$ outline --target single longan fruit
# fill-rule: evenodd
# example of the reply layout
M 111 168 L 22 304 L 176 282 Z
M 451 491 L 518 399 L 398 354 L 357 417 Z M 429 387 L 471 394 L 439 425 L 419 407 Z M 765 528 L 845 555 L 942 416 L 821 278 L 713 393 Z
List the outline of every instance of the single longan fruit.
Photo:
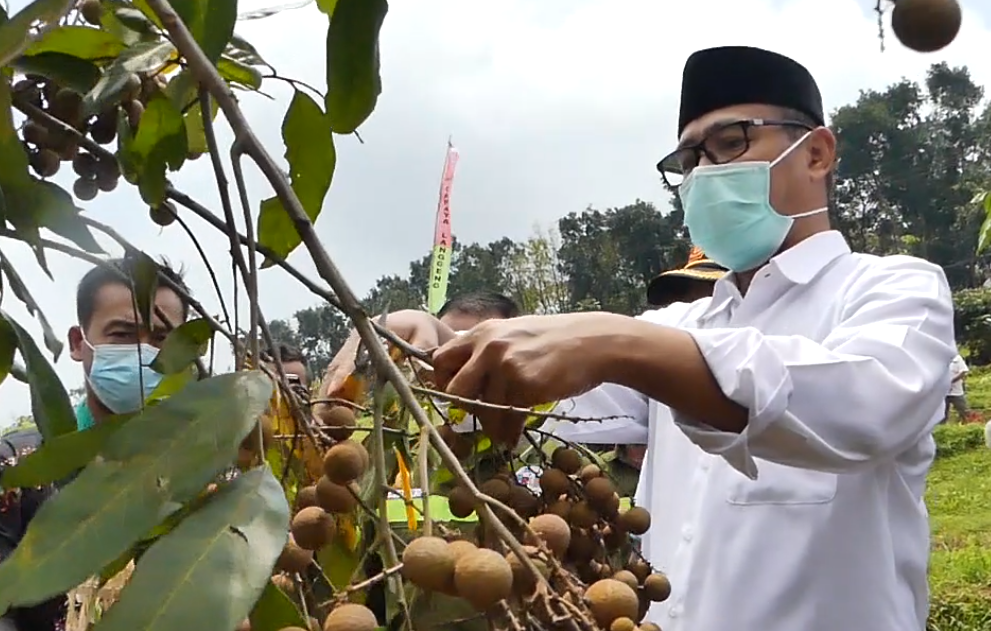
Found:
M 547 468 L 541 475 L 539 479 L 539 484 L 543 494 L 548 497 L 556 498 L 565 493 L 570 489 L 570 482 L 566 474 L 559 469 L 553 468 Z
M 521 517 L 525 519 L 531 518 L 539 512 L 540 504 L 539 499 L 524 486 L 514 484 L 510 486 L 510 495 L 508 505 Z
M 650 574 L 651 574 L 652 570 L 649 564 L 645 561 L 641 559 L 638 559 L 628 564 L 626 568 L 629 571 L 636 577 L 639 583 L 643 583 Z
M 587 465 L 581 469 L 579 476 L 583 483 L 586 483 L 592 479 L 602 476 L 602 472 L 599 466 L 593 463 Z
M 403 566 L 401 572 L 403 577 L 424 590 L 431 591 L 448 592 L 452 589 L 455 567 L 455 557 L 446 541 L 438 537 L 419 537 L 410 542 L 403 552 L 402 558 Z
M 449 509 L 452 515 L 457 518 L 462 519 L 466 518 L 474 512 L 475 508 L 475 500 L 473 495 L 466 487 L 458 486 L 451 490 L 448 496 L 448 501 Z
M 633 573 L 627 570 L 620 570 L 611 577 L 628 585 L 635 590 L 639 587 L 639 581 Z
M 516 594 L 523 596 L 531 594 L 536 587 L 537 583 L 537 579 L 514 552 L 511 551 L 504 555 L 513 573 L 513 589 Z M 539 550 L 532 546 L 524 546 L 524 550 L 527 552 L 528 556 L 538 571 L 545 579 L 549 577 L 550 571 L 545 562 L 538 557 Z
M 285 593 L 292 594 L 295 590 L 295 584 L 292 578 L 288 575 L 284 573 L 280 573 L 271 578 L 273 585 Z
M 73 193 L 76 198 L 82 201 L 89 201 L 95 198 L 99 192 L 97 181 L 84 178 L 77 178 L 73 184 Z
M 460 540 L 455 540 L 448 543 L 448 547 L 456 562 L 460 557 L 469 552 L 476 550 L 477 546 L 473 543 L 471 541 L 458 539 Z
M 455 431 L 450 425 L 445 424 L 438 427 L 438 433 L 444 442 L 459 459 L 464 459 L 470 456 L 474 450 L 474 441 L 470 438 Z
M 293 519 L 291 525 L 291 532 L 297 544 L 302 548 L 308 550 L 318 550 L 330 543 L 336 533 L 336 523 L 333 517 L 317 506 L 312 506 L 301 510 Z
M 647 577 L 643 583 L 643 593 L 651 602 L 663 602 L 671 595 L 671 585 L 667 576 L 661 573 L 655 573 Z
M 593 559 L 596 551 L 597 545 L 594 539 L 582 530 L 573 530 L 571 534 L 571 540 L 565 557 L 570 561 L 576 564 L 585 564 Z
M 613 621 L 609 628 L 609 631 L 635 631 L 637 627 L 635 622 L 629 618 L 625 617 L 620 617 Z
M 325 427 L 328 435 L 335 440 L 340 441 L 348 439 L 352 435 L 356 420 L 355 413 L 350 407 L 338 405 L 334 406 L 324 403 L 318 403 L 312 407 L 312 413 L 317 422 Z
M 305 508 L 317 505 L 317 498 L 315 485 L 299 488 L 295 498 L 295 506 L 297 510 L 301 510 Z
M 369 463 L 369 456 L 366 449 L 361 444 L 351 441 L 342 441 L 330 448 L 325 455 L 323 462 L 324 473 L 329 480 L 342 485 L 358 479 L 365 471 Z
M 479 491 L 484 494 L 502 503 L 508 503 L 510 496 L 510 486 L 503 478 L 492 478 L 483 483 L 479 487 Z
M 378 622 L 374 612 L 362 605 L 349 603 L 338 606 L 329 613 L 324 623 L 323 631 L 375 631 L 378 627 Z
M 543 541 L 550 551 L 559 558 L 564 556 L 570 544 L 571 538 L 571 530 L 567 522 L 559 516 L 551 514 L 545 514 L 537 516 L 530 520 L 529 525 L 536 537 Z M 529 545 L 536 545 L 537 541 L 532 541 L 532 535 L 526 533 Z
M 495 604 L 511 595 L 513 588 L 513 571 L 505 557 L 494 550 L 480 548 L 475 551 L 465 554 L 456 562 L 454 572 L 454 585 L 459 596 L 467 601 L 478 611 L 487 611 Z
M 300 547 L 290 535 L 276 563 L 276 569 L 284 572 L 293 573 L 299 573 L 305 571 L 313 559 L 313 552 Z
M 558 516 L 565 520 L 569 519 L 573 506 L 572 502 L 565 499 L 558 499 L 548 504 L 545 510 L 545 514 L 553 514 Z
M 643 535 L 649 530 L 651 523 L 651 517 L 648 511 L 641 507 L 633 507 L 620 515 L 619 520 L 619 525 L 627 531 L 635 535 Z
M 552 454 L 551 461 L 552 467 L 560 470 L 566 474 L 570 475 L 578 473 L 582 466 L 582 460 L 580 454 L 574 449 L 567 447 L 558 447 Z
M 177 217 L 176 210 L 173 205 L 166 201 L 156 206 L 149 206 L 149 215 L 153 223 L 161 227 L 167 227 L 173 224 Z
M 317 504 L 327 512 L 339 514 L 348 513 L 354 510 L 358 506 L 357 495 L 361 490 L 353 482 L 348 485 L 337 484 L 322 475 L 316 486 Z
M 612 482 L 608 478 L 602 477 L 598 477 L 590 480 L 584 485 L 584 489 L 586 497 L 589 503 L 593 508 L 600 509 L 609 505 L 615 492 L 615 488 Z
M 590 506 L 588 501 L 583 500 L 573 506 L 570 512 L 568 521 L 574 526 L 580 528 L 590 528 L 598 522 L 599 516 L 597 512 Z
M 935 52 L 950 44 L 958 34 L 962 21 L 962 12 L 958 0 L 897 0 L 891 13 L 891 28 L 898 40 L 907 47 L 918 52 Z
M 611 578 L 607 578 L 598 581 L 589 586 L 584 595 L 584 599 L 597 623 L 602 627 L 609 628 L 616 619 L 621 618 L 637 619 L 639 611 L 639 600 L 635 591 L 625 583 Z
M 85 21 L 91 25 L 97 26 L 101 25 L 101 21 L 103 10 L 100 0 L 85 0 L 78 5 L 78 10 Z

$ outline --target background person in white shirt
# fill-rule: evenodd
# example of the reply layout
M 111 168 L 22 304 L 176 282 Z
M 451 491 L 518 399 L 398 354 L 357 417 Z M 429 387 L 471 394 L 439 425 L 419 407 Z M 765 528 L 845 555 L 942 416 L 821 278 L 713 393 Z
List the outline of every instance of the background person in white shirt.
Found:
M 418 347 L 433 348 L 434 373 L 440 387 L 455 395 L 523 407 L 575 397 L 560 406 L 583 418 L 627 413 L 649 428 L 646 476 L 656 480 L 645 503 L 654 521 L 643 542 L 648 561 L 670 574 L 671 599 L 652 607 L 647 617 L 667 631 L 924 631 L 928 612 L 929 525 L 922 495 L 935 451 L 932 430 L 942 417 L 950 362 L 955 354 L 951 293 L 941 268 L 916 257 L 854 254 L 840 234 L 830 229 L 827 208 L 835 162 L 835 136 L 825 127 L 820 90 L 808 71 L 792 59 L 756 48 L 726 47 L 694 52 L 684 69 L 677 149 L 658 165 L 670 186 L 677 186 L 693 242 L 734 273 L 717 281 L 712 299 L 674 305 L 633 318 L 607 313 L 580 313 L 487 321 L 460 336 L 418 311 L 390 314 L 389 327 Z M 480 411 L 482 428 L 496 440 L 515 441 L 525 419 L 502 411 Z M 326 384 L 330 391 L 347 376 L 334 374 Z
M 950 414 L 951 408 L 956 410 L 960 421 L 966 421 L 969 413 L 965 390 L 965 382 L 966 376 L 969 372 L 969 368 L 960 354 L 958 353 L 951 362 L 949 369 L 951 377 L 950 388 L 946 398 L 945 406 L 944 421 L 948 423 L 950 419 Z

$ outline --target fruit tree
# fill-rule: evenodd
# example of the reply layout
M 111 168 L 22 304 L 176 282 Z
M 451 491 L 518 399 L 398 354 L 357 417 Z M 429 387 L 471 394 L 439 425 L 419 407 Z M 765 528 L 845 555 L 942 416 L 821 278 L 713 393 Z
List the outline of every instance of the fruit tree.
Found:
M 477 432 L 454 431 L 468 410 L 494 406 L 450 397 L 430 384 L 429 355 L 388 334 L 388 313 L 367 315 L 313 231 L 336 166 L 334 135 L 353 134 L 372 112 L 381 93 L 378 37 L 388 9 L 386 0 L 315 0 L 327 20 L 325 92 L 277 74 L 253 45 L 234 33 L 238 0 L 33 0 L 13 15 L 0 8 L 0 236 L 28 244 L 45 272 L 51 251 L 106 266 L 94 231 L 110 237 L 146 271 L 132 280 L 136 311 L 147 322 L 160 283 L 183 292 L 157 271 L 154 261 L 108 226 L 84 217 L 75 205 L 127 185 L 136 187 L 153 223 L 166 226 L 197 218 L 230 240 L 232 264 L 249 297 L 248 326 L 212 315 L 186 295 L 196 318 L 172 328 L 154 365 L 166 378 L 137 414 L 121 415 L 90 430 L 77 431 L 70 400 L 44 353 L 18 322 L 0 311 L 0 379 L 11 375 L 28 383 L 44 445 L 4 471 L 0 483 L 6 492 L 72 479 L 39 511 L 16 551 L 0 565 L 0 612 L 67 594 L 69 631 L 209 629 L 263 631 L 470 628 L 642 631 L 659 628 L 647 619 L 649 605 L 669 597 L 668 577 L 640 556 L 636 539 L 650 528 L 651 514 L 618 495 L 605 460 L 581 446 L 563 444 L 540 429 L 554 404 L 514 412 L 529 417 L 521 444 L 502 448 Z M 361 336 L 355 371 L 339 393 L 317 395 L 288 381 L 280 360 L 259 351 L 273 345 L 257 294 L 257 275 L 270 265 L 282 267 L 306 289 L 345 313 Z M 893 30 L 905 46 L 934 51 L 954 38 L 961 19 L 956 0 L 898 0 L 891 13 Z M 260 145 L 233 92 L 252 98 L 270 82 L 288 82 L 295 90 L 281 126 L 288 171 Z M 222 205 L 216 212 L 174 187 L 169 176 L 196 160 L 215 175 Z M 3 284 L 39 319 L 48 351 L 57 358 L 62 347 L 14 267 L 0 255 Z M 259 167 L 274 192 L 253 211 L 240 165 L 246 158 Z M 208 343 L 231 343 L 237 370 L 215 376 L 201 358 Z M 310 278 L 285 261 L 300 244 L 309 252 L 320 279 Z M 213 126 L 221 114 L 235 134 L 226 165 Z M 68 168 L 75 174 L 69 191 L 49 179 Z

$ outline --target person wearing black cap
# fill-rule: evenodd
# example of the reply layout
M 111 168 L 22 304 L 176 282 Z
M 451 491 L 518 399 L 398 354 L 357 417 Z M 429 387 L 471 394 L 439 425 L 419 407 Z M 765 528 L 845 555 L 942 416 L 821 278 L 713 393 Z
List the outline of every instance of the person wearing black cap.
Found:
M 685 63 L 676 149 L 659 164 L 666 183 L 679 194 L 692 241 L 731 272 L 716 282 L 711 299 L 671 305 L 633 318 L 607 313 L 558 314 L 487 322 L 459 336 L 418 313 L 390 314 L 388 325 L 416 346 L 431 349 L 436 385 L 453 395 L 514 407 L 559 400 L 558 411 L 580 418 L 631 417 L 649 430 L 642 500 L 654 519 L 642 543 L 647 560 L 670 576 L 671 598 L 652 606 L 646 617 L 668 631 L 910 631 L 924 631 L 928 611 L 927 574 L 929 530 L 923 495 L 935 448 L 931 432 L 941 419 L 950 377 L 946 368 L 956 353 L 951 294 L 942 268 L 916 257 L 854 254 L 840 233 L 831 229 L 827 212 L 837 141 L 824 124 L 822 99 L 811 73 L 792 59 L 757 48 L 724 47 L 697 51 Z M 516 440 L 526 420 L 504 408 L 478 411 L 479 422 L 494 441 Z

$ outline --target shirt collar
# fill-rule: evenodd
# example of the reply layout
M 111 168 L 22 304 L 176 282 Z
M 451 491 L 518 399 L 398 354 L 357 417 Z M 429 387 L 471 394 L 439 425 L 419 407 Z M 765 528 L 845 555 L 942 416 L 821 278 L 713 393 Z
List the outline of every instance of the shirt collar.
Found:
M 771 269 L 795 285 L 804 285 L 810 283 L 830 264 L 836 259 L 852 251 L 840 231 L 831 230 L 815 234 L 773 257 L 758 273 L 765 273 Z M 715 282 L 712 299 L 699 320 L 705 320 L 722 311 L 733 301 L 743 299 L 735 280 L 735 274 L 729 273 Z
M 81 431 L 89 429 L 95 425 L 95 421 L 91 412 L 86 402 L 84 401 L 76 407 L 75 412 L 77 423 L 77 431 Z

